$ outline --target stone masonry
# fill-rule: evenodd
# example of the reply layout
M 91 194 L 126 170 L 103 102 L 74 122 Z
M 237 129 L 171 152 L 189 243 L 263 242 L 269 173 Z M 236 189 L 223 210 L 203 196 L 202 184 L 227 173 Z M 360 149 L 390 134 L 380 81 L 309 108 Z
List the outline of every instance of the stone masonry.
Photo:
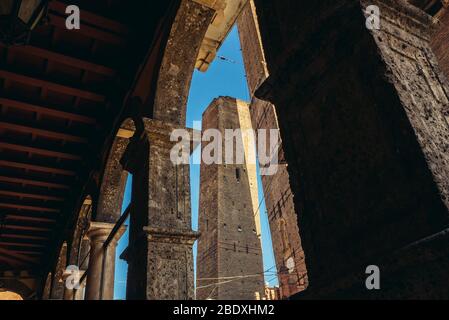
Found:
M 430 37 L 434 24 L 430 16 L 405 1 L 337 1 L 327 2 L 272 1 L 258 0 L 256 6 L 270 77 L 256 90 L 256 96 L 274 103 L 276 107 L 295 206 L 302 213 L 298 216 L 303 248 L 307 257 L 308 289 L 294 296 L 298 298 L 447 298 L 447 244 L 449 172 L 448 157 L 449 126 L 447 117 L 448 89 L 431 48 Z M 378 265 L 382 275 L 382 290 L 367 290 L 365 286 L 367 265 Z M 380 30 L 367 30 L 365 8 L 373 3 L 381 9 Z
M 241 164 L 231 164 L 223 162 L 223 164 L 201 164 L 200 188 L 199 225 L 201 236 L 198 243 L 197 270 L 197 299 L 247 299 L 254 300 L 257 292 L 262 295 L 264 289 L 262 256 L 259 226 L 256 172 L 246 161 Z M 237 129 L 251 126 L 247 104 L 230 97 L 222 97 L 214 100 L 203 114 L 203 133 L 208 129 L 218 129 L 224 137 L 225 129 Z M 222 277 L 242 277 L 225 284 L 217 284 L 224 281 Z M 249 150 L 245 150 L 245 159 L 250 157 Z M 208 144 L 203 142 L 203 152 Z M 245 139 L 238 136 L 234 141 L 238 139 Z

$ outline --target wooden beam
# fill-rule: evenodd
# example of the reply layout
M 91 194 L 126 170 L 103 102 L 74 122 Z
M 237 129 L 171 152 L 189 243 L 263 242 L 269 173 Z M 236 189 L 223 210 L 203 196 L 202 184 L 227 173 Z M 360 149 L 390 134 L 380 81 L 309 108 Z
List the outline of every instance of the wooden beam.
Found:
M 48 201 L 56 201 L 60 202 L 66 200 L 62 197 L 59 197 L 55 196 L 30 193 L 20 192 L 8 191 L 4 190 L 0 190 L 0 195 L 12 197 L 25 198 L 41 200 Z
M 12 252 L 20 253 L 26 255 L 38 255 L 40 256 L 44 254 L 42 251 L 29 251 L 25 249 L 15 249 L 13 250 L 9 250 Z
M 35 206 L 25 205 L 10 203 L 0 203 L 0 208 L 16 209 L 20 210 L 33 211 L 40 212 L 59 213 L 60 209 L 51 208 L 45 207 Z
M 34 231 L 43 232 L 47 232 L 52 230 L 51 228 L 45 227 L 28 226 L 14 225 L 9 224 L 5 224 L 1 227 L 3 228 L 15 230 Z
M 9 220 L 23 221 L 34 222 L 53 223 L 56 223 L 56 220 L 54 219 L 40 217 L 36 217 L 26 216 L 21 215 L 7 214 L 6 217 Z
M 11 242 L 4 241 L 0 241 L 0 246 L 14 246 L 25 247 L 29 247 L 38 248 L 45 247 L 45 245 L 41 244 L 29 243 Z
M 75 176 L 76 172 L 75 171 L 62 169 L 57 168 L 47 167 L 31 164 L 19 162 L 3 160 L 0 159 L 0 166 L 6 167 L 13 168 L 23 169 L 32 171 L 56 174 L 67 176 Z
M 20 261 L 17 260 L 10 257 L 5 256 L 1 255 L 0 256 L 0 261 L 5 261 L 8 266 L 16 268 L 20 267 L 24 265 L 24 262 Z
M 48 240 L 48 238 L 47 237 L 37 236 L 28 235 L 20 234 L 4 234 L 4 233 L 0 235 L 1 238 L 19 239 L 37 240 Z
M 81 15 L 81 22 L 87 22 L 88 24 L 97 26 L 102 29 L 107 29 L 116 33 L 123 35 L 129 35 L 129 28 L 125 25 L 114 20 L 106 18 L 97 14 L 95 14 L 86 10 L 82 10 Z M 65 11 L 68 4 L 57 1 L 51 1 L 50 4 L 49 9 L 56 12 L 60 15 L 64 16 L 66 15 Z
M 80 34 L 84 36 L 102 41 L 111 44 L 118 46 L 124 46 L 126 43 L 126 38 L 122 36 L 95 28 L 85 24 L 78 30 L 76 30 L 77 34 Z M 47 16 L 49 16 L 50 24 L 60 29 L 67 30 L 65 23 L 66 18 L 51 13 Z
M 7 249 L 1 248 L 0 249 L 0 254 L 9 256 L 22 262 L 29 262 L 34 263 L 39 260 L 37 258 L 33 258 L 16 252 Z
M 15 46 L 9 47 L 9 51 L 16 51 L 32 55 L 55 62 L 94 73 L 103 75 L 111 77 L 115 76 L 117 72 L 113 69 L 108 67 L 83 60 L 69 56 L 51 51 L 41 48 L 28 45 L 29 46 Z
M 59 189 L 67 189 L 71 188 L 69 186 L 57 183 L 42 181 L 27 179 L 19 178 L 15 178 L 4 176 L 0 176 L 0 181 L 10 183 L 12 183 L 24 185 L 32 185 L 42 187 L 52 188 Z
M 30 77 L 23 75 L 3 70 L 0 70 L 0 78 L 8 79 L 8 80 L 25 84 L 34 87 L 43 88 L 54 91 L 64 94 L 72 96 L 78 97 L 97 102 L 102 103 L 106 101 L 106 97 L 103 95 L 88 91 L 67 86 L 48 81 Z
M 79 143 L 88 143 L 88 139 L 65 133 L 58 132 L 45 130 L 32 127 L 24 126 L 6 122 L 0 122 L 0 128 L 7 129 L 14 131 L 17 131 L 25 133 L 34 134 L 40 136 L 54 139 L 74 142 Z
M 82 160 L 81 156 L 74 154 L 45 149 L 23 145 L 19 145 L 12 143 L 0 142 L 0 149 L 5 149 L 22 152 L 26 152 L 31 154 L 35 154 L 39 155 L 53 158 L 57 158 L 71 160 Z
M 0 98 L 0 104 L 5 106 L 37 113 L 41 115 L 47 115 L 62 119 L 70 120 L 75 122 L 79 122 L 91 125 L 96 125 L 96 119 L 82 115 L 77 114 L 75 113 L 71 113 L 51 108 L 36 105 L 15 100 L 4 98 Z

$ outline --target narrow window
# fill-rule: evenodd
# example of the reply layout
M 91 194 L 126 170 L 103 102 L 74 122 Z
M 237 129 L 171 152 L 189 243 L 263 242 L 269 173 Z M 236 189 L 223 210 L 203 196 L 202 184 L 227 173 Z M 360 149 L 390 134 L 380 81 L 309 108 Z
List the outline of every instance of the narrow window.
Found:
M 240 182 L 240 169 L 238 168 L 237 167 L 235 172 L 237 181 L 238 182 Z

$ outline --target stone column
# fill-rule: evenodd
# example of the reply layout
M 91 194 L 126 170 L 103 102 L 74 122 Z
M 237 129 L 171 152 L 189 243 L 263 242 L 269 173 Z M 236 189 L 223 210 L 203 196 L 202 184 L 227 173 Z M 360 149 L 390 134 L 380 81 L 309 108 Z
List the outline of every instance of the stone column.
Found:
M 307 263 L 309 288 L 297 297 L 330 298 L 439 298 L 449 296 L 447 272 L 443 271 L 449 263 L 447 226 L 449 222 L 449 160 L 447 151 L 449 147 L 448 86 L 441 73 L 429 43 L 433 25 L 432 18 L 403 0 L 308 2 L 292 0 L 279 1 L 267 0 L 256 4 L 270 77 L 256 92 L 256 97 L 271 101 L 276 107 L 289 174 Z M 370 265 L 378 265 L 381 271 L 381 290 L 367 290 L 365 269 Z M 380 29 L 368 30 L 365 12 L 368 5 L 376 5 L 380 10 Z
M 84 300 L 84 291 L 86 287 L 86 281 L 83 281 L 83 283 L 80 283 L 78 289 L 66 290 L 64 298 L 64 300 Z M 80 280 L 82 278 L 86 271 L 87 270 L 79 270 L 79 274 L 78 275 Z
M 42 300 L 46 300 L 50 299 L 51 288 L 52 280 L 53 277 L 51 272 L 49 272 L 46 279 L 44 286 L 43 292 L 42 295 Z
M 92 222 L 86 236 L 90 239 L 90 249 L 91 247 L 89 262 L 85 296 L 86 300 L 113 300 L 114 284 L 115 262 L 115 254 L 117 242 L 123 234 L 126 228 L 122 226 L 111 241 L 106 249 L 103 249 L 103 246 L 115 224 L 99 222 Z
M 134 136 L 142 136 L 141 141 L 133 138 L 122 160 L 125 168 L 133 174 L 132 198 L 132 209 L 130 219 L 130 234 L 129 246 L 126 252 L 126 259 L 128 263 L 127 299 L 178 299 L 185 300 L 194 298 L 193 267 L 193 259 L 192 246 L 198 234 L 191 230 L 191 222 L 189 168 L 189 164 L 175 165 L 170 159 L 170 151 L 174 144 L 170 139 L 170 134 L 176 127 L 157 120 L 144 119 L 145 132 Z
M 85 282 L 81 283 L 79 288 L 75 290 L 74 291 L 73 296 L 73 300 L 85 300 L 85 299 L 84 295 L 86 286 L 86 282 L 84 281 Z M 80 277 L 82 277 L 86 271 L 87 270 L 81 270 L 80 273 Z

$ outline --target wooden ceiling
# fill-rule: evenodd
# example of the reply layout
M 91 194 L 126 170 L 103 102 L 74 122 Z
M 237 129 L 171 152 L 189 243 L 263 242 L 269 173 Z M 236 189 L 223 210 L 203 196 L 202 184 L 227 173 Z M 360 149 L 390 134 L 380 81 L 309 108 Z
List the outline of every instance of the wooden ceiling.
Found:
M 32 270 L 39 269 L 56 248 L 58 235 L 62 232 L 61 228 L 73 215 L 76 210 L 74 206 L 82 195 L 81 191 L 94 170 L 101 166 L 101 151 L 122 109 L 125 96 L 130 89 L 139 66 L 149 50 L 158 25 L 162 19 L 169 1 L 150 1 L 145 5 L 131 5 L 126 0 L 96 0 L 92 1 L 51 1 L 49 13 L 49 22 L 34 29 L 29 45 L 9 47 L 0 44 L 0 270 L 23 269 Z M 67 30 L 65 26 L 65 9 L 68 4 L 78 4 L 81 10 L 81 30 Z

